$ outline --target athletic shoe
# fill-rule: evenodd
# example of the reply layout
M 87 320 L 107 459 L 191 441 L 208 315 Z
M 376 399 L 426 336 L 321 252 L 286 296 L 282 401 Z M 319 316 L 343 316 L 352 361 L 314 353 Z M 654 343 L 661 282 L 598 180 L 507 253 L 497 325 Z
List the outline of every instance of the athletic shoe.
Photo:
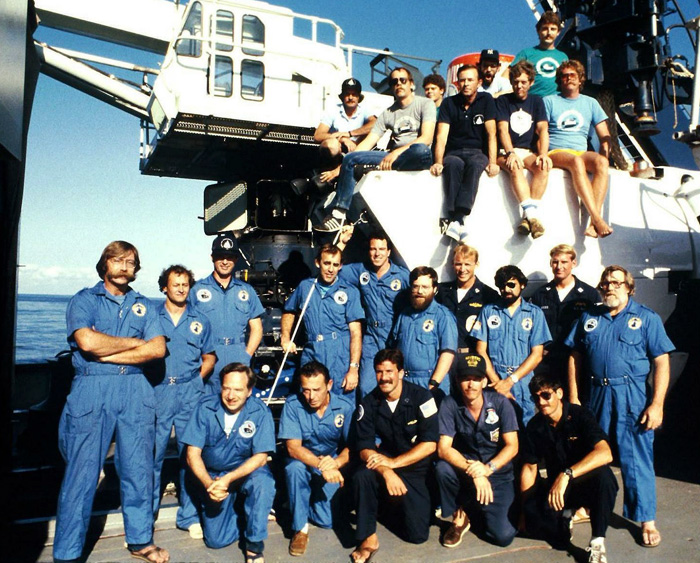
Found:
M 590 545 L 586 550 L 589 554 L 588 563 L 607 563 L 606 552 L 604 546 L 600 545 Z
M 516 227 L 516 229 L 517 233 L 523 236 L 527 236 L 530 232 L 530 224 L 527 218 L 523 217 Z
M 345 218 L 339 219 L 329 214 L 323 220 L 320 224 L 314 226 L 313 229 L 317 231 L 324 232 L 336 232 L 341 230 L 345 223 Z
M 191 525 L 188 529 L 189 534 L 192 539 L 199 540 L 203 539 L 203 531 L 202 527 L 200 523 L 196 523 Z
M 543 235 L 545 231 L 545 229 L 541 222 L 536 218 L 530 218 L 529 221 L 530 233 L 533 239 L 537 239 Z
M 453 221 L 448 224 L 446 231 L 445 229 L 444 235 L 456 241 L 459 241 L 461 236 L 462 226 L 460 222 L 456 221 Z

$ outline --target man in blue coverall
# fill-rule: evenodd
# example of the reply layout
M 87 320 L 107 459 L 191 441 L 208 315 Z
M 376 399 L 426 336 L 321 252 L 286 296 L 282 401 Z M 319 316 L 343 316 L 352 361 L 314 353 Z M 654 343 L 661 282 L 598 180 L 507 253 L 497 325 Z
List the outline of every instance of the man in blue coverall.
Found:
M 222 368 L 230 363 L 237 362 L 249 365 L 262 339 L 263 329 L 261 317 L 264 310 L 256 293 L 252 286 L 234 277 L 233 273 L 239 254 L 237 242 L 233 233 L 227 232 L 218 235 L 213 241 L 211 254 L 214 270 L 210 276 L 197 282 L 192 291 L 194 295 L 193 301 L 197 308 L 205 314 L 211 323 L 217 361 L 208 383 L 208 392 L 217 395 L 220 389 L 219 374 Z M 246 330 L 248 330 L 248 338 L 246 343 Z
M 347 264 L 340 271 L 339 277 L 356 288 L 360 293 L 366 318 L 364 335 L 362 341 L 362 357 L 360 363 L 360 394 L 362 398 L 376 386 L 376 377 L 373 363 L 374 357 L 379 350 L 386 348 L 387 343 L 396 314 L 397 297 L 408 288 L 409 273 L 407 269 L 390 261 L 392 248 L 390 240 L 385 233 L 378 231 L 370 234 L 368 258 L 367 262 Z M 338 247 L 344 250 L 345 246 L 352 236 L 353 226 L 345 226 Z
M 181 438 L 194 408 L 204 393 L 203 378 L 210 374 L 216 362 L 210 324 L 207 318 L 187 302 L 190 289 L 194 284 L 194 277 L 191 271 L 180 265 L 173 265 L 162 271 L 158 281 L 159 287 L 166 297 L 165 302 L 157 309 L 161 327 L 166 337 L 168 354 L 164 361 L 157 366 L 157 384 L 154 388 L 156 401 L 156 432 L 154 478 L 154 518 L 158 514 L 161 498 L 161 473 L 167 447 L 173 425 L 176 433 L 179 459 L 181 463 L 178 496 L 180 505 L 177 513 L 176 524 L 179 529 L 188 530 L 193 539 L 202 539 L 202 530 L 196 508 L 191 497 L 191 483 L 185 472 L 184 445 Z
M 440 389 L 445 395 L 449 394 L 450 384 L 448 375 L 457 347 L 457 325 L 453 314 L 445 307 L 434 300 L 437 289 L 437 274 L 434 269 L 426 266 L 419 266 L 412 270 L 409 277 L 410 291 L 410 305 L 401 312 L 392 333 L 392 340 L 404 355 L 405 378 L 410 382 L 432 390 Z
M 267 524 L 275 493 L 275 482 L 267 463 L 268 454 L 275 450 L 274 422 L 271 412 L 263 402 L 251 395 L 256 376 L 249 367 L 238 362 L 225 366 L 220 375 L 221 387 L 220 396 L 208 396 L 197 405 L 181 439 L 187 446 L 187 463 L 203 488 L 200 492 L 204 541 L 208 547 L 216 549 L 226 547 L 238 539 L 239 529 L 235 504 L 239 493 L 244 497 L 246 563 L 263 563 L 264 540 L 267 536 Z
M 359 292 L 337 276 L 342 264 L 342 254 L 339 248 L 333 245 L 325 244 L 319 249 L 316 260 L 316 265 L 319 270 L 319 276 L 302 281 L 286 302 L 281 322 L 281 347 L 291 353 L 297 353 L 296 345 L 290 338 L 295 321 L 304 309 L 303 320 L 307 338 L 301 357 L 302 365 L 314 360 L 320 362 L 328 368 L 331 378 L 336 382 L 340 381 L 341 385 L 333 386 L 332 391 L 337 394 L 347 393 L 353 399 L 359 378 L 359 370 L 362 347 L 362 335 L 361 322 L 364 318 Z
M 494 277 L 495 284 L 501 293 L 501 299 L 497 302 L 485 306 L 472 330 L 472 336 L 477 339 L 476 353 L 485 358 L 487 365 L 487 374 L 495 390 L 515 400 L 518 413 L 524 425 L 534 416 L 534 405 L 528 389 L 528 384 L 533 375 L 533 371 L 542 360 L 544 345 L 551 341 L 551 336 L 541 309 L 523 300 L 521 295 L 527 284 L 527 278 L 517 266 L 509 265 L 498 269 Z
M 624 485 L 624 517 L 641 522 L 642 546 L 655 547 L 661 542 L 661 536 L 655 524 L 656 508 L 656 494 L 653 450 L 654 430 L 661 425 L 663 418 L 663 405 L 670 377 L 669 353 L 676 348 L 667 336 L 660 318 L 656 313 L 632 299 L 635 288 L 634 278 L 622 266 L 612 265 L 603 270 L 598 287 L 603 297 L 603 304 L 583 314 L 564 343 L 572 349 L 572 357 L 569 363 L 569 390 L 571 403 L 579 405 L 578 386 L 584 371 L 584 358 L 591 377 L 591 394 L 589 406 L 603 429 L 617 446 Z M 651 394 L 646 389 L 652 362 L 654 367 Z
M 75 377 L 59 424 L 59 447 L 66 462 L 65 472 L 59 496 L 53 555 L 55 562 L 76 561 L 81 559 L 95 492 L 103 464 L 113 436 L 116 430 L 115 466 L 119 475 L 126 541 L 132 556 L 154 563 L 168 563 L 169 553 L 153 544 L 153 457 L 155 430 L 155 402 L 153 389 L 143 374 L 142 364 L 166 356 L 166 344 L 155 309 L 150 301 L 129 287 L 140 268 L 138 250 L 127 241 L 114 241 L 105 248 L 95 268 L 102 281 L 77 293 L 69 302 L 66 315 L 68 341 L 71 348 Z
M 482 357 L 474 354 L 458 354 L 453 373 L 460 393 L 447 397 L 441 404 L 438 415 L 440 436 L 438 447 L 439 460 L 436 465 L 436 479 L 438 484 L 443 514 L 453 516 L 452 524 L 444 534 L 442 543 L 445 547 L 454 548 L 460 544 L 464 535 L 470 528 L 470 517 L 478 516 L 487 541 L 503 547 L 511 543 L 517 531 L 507 517 L 515 496 L 513 483 L 514 479 L 512 460 L 518 452 L 518 424 L 515 412 L 509 401 L 501 394 L 485 390 L 487 382 L 486 363 Z
M 288 397 L 283 408 L 279 428 L 279 440 L 285 440 L 289 456 L 285 466 L 285 471 L 294 535 L 289 546 L 289 555 L 300 556 L 305 553 L 309 538 L 309 520 L 322 528 L 332 528 L 337 511 L 332 505 L 334 497 L 344 483 L 344 477 L 340 470 L 349 462 L 348 436 L 355 404 L 344 397 L 331 393 L 333 382 L 326 367 L 322 364 L 313 361 L 302 366 L 300 373 L 300 395 Z

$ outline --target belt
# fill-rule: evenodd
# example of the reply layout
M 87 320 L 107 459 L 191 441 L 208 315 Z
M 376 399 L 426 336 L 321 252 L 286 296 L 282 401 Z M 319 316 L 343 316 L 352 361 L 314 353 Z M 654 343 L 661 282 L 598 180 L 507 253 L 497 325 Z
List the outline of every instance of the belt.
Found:
M 245 342 L 245 337 L 246 336 L 242 335 L 237 337 L 222 337 L 217 339 L 217 343 L 225 346 L 243 343 Z
M 335 331 L 325 335 L 323 334 L 318 334 L 313 338 L 311 338 L 317 342 L 321 342 L 328 339 L 335 340 L 337 339 L 341 336 L 335 332 Z
M 199 376 L 195 375 L 196 376 L 166 376 L 163 381 L 163 384 L 171 385 L 182 384 L 188 383 L 194 380 L 194 379 Z
M 387 323 L 383 321 L 377 321 L 367 320 L 366 322 L 366 326 L 371 327 L 381 327 L 388 326 L 388 323 Z
M 75 373 L 76 376 L 97 376 L 122 375 L 143 374 L 143 369 L 139 366 L 117 365 L 102 364 L 91 366 L 90 365 L 78 368 L 76 368 Z
M 599 387 L 612 386 L 628 385 L 630 379 L 627 375 L 619 377 L 611 377 L 613 378 L 605 377 L 599 378 L 593 375 L 591 378 L 592 385 Z
M 494 363 L 494 368 L 498 368 L 505 369 L 507 375 L 509 376 L 517 370 L 519 366 L 511 366 L 500 364 Z

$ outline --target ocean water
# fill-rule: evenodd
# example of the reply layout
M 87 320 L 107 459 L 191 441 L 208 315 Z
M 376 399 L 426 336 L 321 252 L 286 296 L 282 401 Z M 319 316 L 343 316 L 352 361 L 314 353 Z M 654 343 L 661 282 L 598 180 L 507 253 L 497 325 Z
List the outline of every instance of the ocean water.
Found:
M 15 345 L 16 363 L 34 363 L 44 361 L 67 349 L 65 315 L 66 309 L 70 296 L 19 294 L 17 301 L 17 319 Z

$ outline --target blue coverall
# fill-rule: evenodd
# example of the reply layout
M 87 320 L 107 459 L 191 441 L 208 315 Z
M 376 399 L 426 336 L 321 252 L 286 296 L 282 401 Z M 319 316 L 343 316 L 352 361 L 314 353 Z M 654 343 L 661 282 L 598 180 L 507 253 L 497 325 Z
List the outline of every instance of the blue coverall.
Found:
M 359 290 L 366 319 L 365 330 L 362 342 L 362 358 L 360 364 L 360 378 L 359 385 L 361 398 L 376 387 L 376 377 L 374 367 L 374 358 L 377 352 L 385 348 L 396 316 L 395 303 L 397 296 L 408 288 L 409 272 L 404 268 L 390 262 L 390 268 L 380 279 L 370 267 L 362 263 L 355 263 L 346 265 L 340 270 L 339 277 Z
M 327 367 L 334 382 L 332 392 L 343 395 L 342 382 L 349 368 L 350 358 L 350 337 L 349 322 L 363 321 L 364 317 L 358 290 L 339 278 L 330 286 L 323 286 L 320 281 L 315 286 L 313 277 L 302 281 L 286 302 L 284 308 L 285 313 L 296 313 L 300 312 L 310 291 L 313 291 L 303 318 L 307 339 L 301 357 L 301 366 L 313 360 L 320 362 Z M 355 392 L 347 394 L 354 397 Z
M 139 338 L 147 341 L 163 335 L 155 308 L 149 300 L 132 290 L 119 299 L 107 291 L 102 281 L 94 286 L 81 290 L 69 302 L 66 315 L 68 341 L 71 348 L 75 376 L 59 425 L 59 448 L 67 464 L 59 496 L 53 556 L 56 561 L 77 559 L 81 556 L 90 519 L 97 484 L 112 438 L 116 431 L 115 467 L 119 476 L 126 540 L 130 550 L 136 551 L 153 543 L 153 459 L 155 428 L 155 402 L 153 388 L 145 377 L 141 366 L 101 363 L 79 349 L 73 334 L 79 329 L 88 328 L 109 336 Z
M 303 446 L 317 456 L 328 456 L 335 457 L 347 446 L 348 435 L 355 406 L 347 398 L 330 393 L 330 402 L 321 418 L 315 410 L 310 409 L 302 398 L 295 396 L 288 397 L 282 411 L 278 436 L 280 440 L 301 440 Z M 292 529 L 296 532 L 300 530 L 310 521 L 323 528 L 331 528 L 333 523 L 331 505 L 332 498 L 340 488 L 340 484 L 326 482 L 319 470 L 311 467 L 298 460 L 289 458 L 286 462 L 285 470 L 290 506 L 292 513 Z
M 207 316 L 211 324 L 217 362 L 207 384 L 206 392 L 216 395 L 220 394 L 220 383 L 219 374 L 222 368 L 233 362 L 239 362 L 249 366 L 251 357 L 246 351 L 246 332 L 250 320 L 262 316 L 264 312 L 261 302 L 252 286 L 232 276 L 226 290 L 221 287 L 212 274 L 197 282 L 191 291 L 190 298 L 199 310 Z
M 542 309 L 523 300 L 511 318 L 506 305 L 499 301 L 485 306 L 473 328 L 471 335 L 478 340 L 488 342 L 488 355 L 494 369 L 501 379 L 509 377 L 527 358 L 535 346 L 544 345 L 552 340 Z M 522 411 L 522 420 L 525 426 L 535 413 L 535 407 L 529 392 L 528 385 L 534 373 L 530 372 L 513 385 L 511 392 Z
M 399 316 L 392 334 L 392 339 L 404 355 L 404 363 L 405 375 L 411 382 L 427 389 L 441 353 L 445 351 L 456 352 L 458 345 L 458 332 L 455 317 L 446 307 L 433 300 L 427 308 L 421 311 L 417 311 L 411 306 L 406 307 Z M 448 396 L 450 391 L 449 373 L 442 380 L 439 387 Z
M 175 429 L 180 462 L 179 507 L 176 519 L 177 528 L 188 529 L 192 525 L 199 522 L 197 511 L 192 499 L 192 482 L 186 475 L 186 462 L 184 454 L 184 445 L 181 440 L 182 435 L 195 406 L 204 394 L 204 387 L 200 372 L 203 354 L 213 354 L 214 350 L 210 324 L 206 316 L 196 310 L 192 305 L 188 305 L 176 325 L 163 304 L 158 307 L 158 315 L 161 327 L 166 337 L 168 354 L 159 370 L 159 382 L 154 388 L 156 403 L 156 423 L 153 512 L 157 515 L 161 500 L 161 473 L 167 447 L 173 425 Z
M 275 451 L 274 423 L 271 412 L 263 402 L 252 396 L 247 399 L 236 420 L 229 435 L 225 433 L 225 415 L 227 411 L 218 396 L 207 396 L 196 407 L 182 437 L 183 443 L 201 449 L 204 465 L 212 478 L 224 475 L 234 470 L 255 454 Z M 233 483 L 228 496 L 221 502 L 214 502 L 202 488 L 201 494 L 202 522 L 205 543 L 208 547 L 218 549 L 231 544 L 239 538 L 238 516 L 234 508 L 238 494 L 244 495 L 246 549 L 259 553 L 263 552 L 263 541 L 267 536 L 268 516 L 272 507 L 275 494 L 275 483 L 270 468 L 266 465 L 255 470 L 247 476 Z
M 564 343 L 584 355 L 591 374 L 591 396 L 589 405 L 604 431 L 617 443 L 624 486 L 624 516 L 634 521 L 644 522 L 656 519 L 656 495 L 653 450 L 654 431 L 645 430 L 640 423 L 640 417 L 649 404 L 646 387 L 652 360 L 676 349 L 667 336 L 660 318 L 655 312 L 630 298 L 626 307 L 615 316 L 611 316 L 607 307 L 599 306 L 583 314 Z

